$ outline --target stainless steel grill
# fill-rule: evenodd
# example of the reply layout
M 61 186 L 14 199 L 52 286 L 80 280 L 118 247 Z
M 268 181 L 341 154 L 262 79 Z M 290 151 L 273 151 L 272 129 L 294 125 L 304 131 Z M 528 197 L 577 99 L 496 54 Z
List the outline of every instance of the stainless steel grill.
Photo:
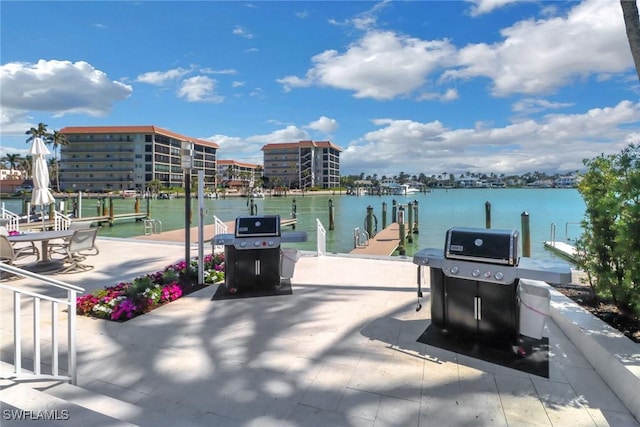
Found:
M 520 278 L 556 283 L 570 283 L 571 271 L 567 264 L 560 261 L 536 259 L 518 256 L 518 232 L 514 230 L 490 230 L 486 229 L 454 227 L 446 232 L 444 250 L 429 248 L 418 251 L 412 259 L 416 265 L 430 267 L 431 325 L 448 332 L 452 331 L 484 341 L 501 344 L 508 342 L 515 347 L 518 337 L 518 304 L 517 289 Z M 422 297 L 419 279 L 418 284 L 418 297 Z
M 225 245 L 225 286 L 241 291 L 246 289 L 251 291 L 264 290 L 279 286 L 281 274 L 281 243 L 294 242 L 303 242 L 307 240 L 307 232 L 281 232 L 280 225 L 281 221 L 279 215 L 265 215 L 261 216 L 236 217 L 234 234 L 228 233 L 213 236 L 212 245 Z

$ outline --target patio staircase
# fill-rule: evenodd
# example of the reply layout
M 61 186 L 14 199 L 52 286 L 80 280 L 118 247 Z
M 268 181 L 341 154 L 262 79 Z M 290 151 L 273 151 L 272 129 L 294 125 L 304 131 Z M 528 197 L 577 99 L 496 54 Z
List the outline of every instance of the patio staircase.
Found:
M 0 405 L 3 411 L 2 426 L 28 426 L 37 425 L 36 417 L 40 417 L 38 421 L 48 420 L 42 425 L 63 427 L 110 426 L 183 426 L 194 426 L 186 420 L 171 416 L 162 410 L 160 402 L 153 408 L 145 408 L 118 398 L 95 392 L 82 387 L 58 381 L 16 382 L 9 380 L 0 380 Z M 114 394 L 122 392 L 114 390 Z
M 142 421 L 143 410 L 135 405 L 103 395 L 99 395 L 77 386 L 66 383 L 56 382 L 43 382 L 33 383 L 2 380 L 0 391 L 0 405 L 3 409 L 3 425 L 12 426 L 35 425 L 39 421 L 46 420 L 46 426 L 76 426 L 80 427 L 89 426 L 130 426 L 141 425 L 130 421 L 136 420 Z

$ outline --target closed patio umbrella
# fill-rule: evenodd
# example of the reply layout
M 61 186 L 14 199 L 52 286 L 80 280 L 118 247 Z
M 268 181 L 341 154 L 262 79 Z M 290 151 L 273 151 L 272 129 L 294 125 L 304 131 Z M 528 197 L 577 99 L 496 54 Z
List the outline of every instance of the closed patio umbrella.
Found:
M 32 155 L 33 163 L 33 188 L 31 202 L 33 206 L 40 206 L 44 231 L 44 207 L 56 201 L 49 189 L 50 179 L 45 156 L 51 154 L 41 137 L 34 137 L 32 143 L 29 153 Z

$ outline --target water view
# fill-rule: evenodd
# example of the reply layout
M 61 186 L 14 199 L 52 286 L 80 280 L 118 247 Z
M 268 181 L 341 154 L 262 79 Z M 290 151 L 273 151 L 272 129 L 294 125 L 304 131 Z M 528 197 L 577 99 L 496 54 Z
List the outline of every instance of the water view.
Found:
M 335 212 L 335 230 L 327 231 L 327 252 L 346 252 L 353 250 L 353 231 L 355 227 L 363 228 L 367 206 L 372 206 L 378 223 L 378 230 L 382 228 L 382 203 L 387 202 L 387 223 L 391 222 L 392 200 L 396 200 L 398 204 L 406 204 L 411 201 L 418 201 L 419 211 L 419 234 L 414 237 L 414 243 L 407 246 L 407 255 L 426 247 L 443 247 L 446 230 L 453 226 L 485 227 L 485 202 L 490 202 L 492 210 L 492 228 L 521 229 L 521 213 L 528 212 L 530 219 L 532 257 L 555 258 L 554 254 L 543 248 L 543 241 L 549 240 L 551 224 L 556 223 L 556 240 L 575 239 L 581 232 L 578 222 L 584 218 L 585 206 L 579 192 L 573 189 L 437 189 L 429 193 L 406 196 L 348 196 L 344 194 L 326 195 L 300 195 L 255 199 L 258 214 L 277 214 L 284 218 L 291 218 L 293 201 L 295 199 L 298 223 L 296 230 L 309 233 L 309 242 L 294 245 L 301 249 L 316 250 L 316 217 L 328 229 L 329 219 L 329 200 L 333 201 Z M 237 216 L 250 214 L 248 198 L 228 197 L 224 199 L 205 199 L 206 216 L 203 224 L 214 224 L 213 215 L 224 221 L 234 220 Z M 164 231 L 184 228 L 184 199 L 149 200 L 151 218 L 160 220 Z M 117 222 L 112 228 L 105 224 L 99 232 L 101 236 L 130 237 L 144 234 L 144 223 L 131 220 Z M 134 211 L 134 199 L 113 198 L 116 214 Z M 96 216 L 98 200 L 84 198 L 82 204 L 82 217 Z M 3 200 L 7 209 L 19 213 L 21 203 L 17 200 Z M 197 199 L 192 201 L 193 227 L 198 225 Z M 140 200 L 140 210 L 145 213 L 147 200 Z M 208 241 L 213 236 L 205 236 Z

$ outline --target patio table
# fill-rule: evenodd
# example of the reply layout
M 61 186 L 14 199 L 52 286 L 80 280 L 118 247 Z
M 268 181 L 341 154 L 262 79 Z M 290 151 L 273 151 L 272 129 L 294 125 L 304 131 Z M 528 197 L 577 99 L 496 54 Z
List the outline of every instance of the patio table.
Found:
M 48 251 L 48 244 L 50 240 L 70 237 L 74 234 L 74 230 L 54 230 L 52 231 L 47 231 L 27 233 L 18 235 L 8 236 L 8 240 L 13 243 L 28 242 L 33 242 L 40 241 L 41 243 L 40 259 L 35 263 L 25 266 L 26 269 L 36 272 L 41 271 L 49 271 L 62 267 L 62 260 L 53 260 L 49 258 Z

